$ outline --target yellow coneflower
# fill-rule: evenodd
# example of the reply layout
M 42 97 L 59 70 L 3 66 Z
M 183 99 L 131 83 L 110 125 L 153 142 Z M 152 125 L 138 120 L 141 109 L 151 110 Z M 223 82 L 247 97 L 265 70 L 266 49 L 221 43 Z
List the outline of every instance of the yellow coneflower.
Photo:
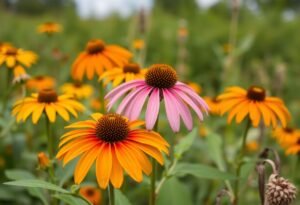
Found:
M 232 51 L 233 47 L 230 43 L 227 43 L 223 44 L 223 52 L 226 54 L 230 53 Z
M 208 130 L 206 126 L 202 125 L 200 126 L 199 127 L 198 132 L 200 137 L 205 138 L 208 134 Z
M 91 186 L 84 186 L 80 188 L 79 192 L 80 194 L 94 205 L 101 205 L 102 203 L 102 195 L 101 190 L 95 187 Z
M 92 95 L 94 90 L 93 87 L 87 84 L 83 84 L 79 82 L 74 82 L 76 83 L 65 83 L 65 84 L 61 86 L 61 91 L 66 94 L 72 95 L 73 96 L 77 99 L 83 99 L 88 98 Z
M 286 152 L 284 152 L 288 155 L 299 155 L 300 153 L 300 137 L 296 142 L 290 145 L 286 148 Z
M 23 82 L 29 79 L 30 79 L 30 77 L 26 72 L 24 68 L 20 65 L 17 65 L 14 69 L 14 74 L 13 83 L 18 83 Z
M 39 75 L 40 76 L 36 76 L 30 79 L 26 82 L 26 87 L 31 90 L 38 91 L 46 89 L 53 89 L 55 86 L 55 79 L 49 76 L 45 76 Z
M 38 33 L 44 33 L 49 35 L 51 34 L 58 33 L 62 31 L 62 26 L 60 24 L 53 22 L 48 22 L 44 23 L 40 25 L 39 25 L 37 29 Z
M 25 65 L 23 66 L 29 67 L 36 62 L 38 57 L 37 56 L 34 52 L 20 49 L 10 46 L 4 46 L 0 51 L 0 66 L 4 64 L 5 63 L 8 68 L 12 68 L 16 66 L 18 64 Z
M 258 150 L 259 149 L 259 145 L 256 140 L 252 140 L 246 143 L 246 149 L 250 152 L 254 152 Z
M 107 188 L 109 180 L 115 188 L 120 188 L 123 182 L 123 170 L 125 170 L 131 178 L 140 183 L 143 178 L 143 172 L 148 175 L 152 172 L 152 166 L 146 154 L 150 155 L 161 164 L 163 164 L 163 156 L 161 152 L 168 153 L 168 144 L 159 134 L 155 132 L 137 128 L 145 123 L 141 121 L 130 121 L 126 118 L 117 114 L 108 114 L 104 115 L 96 113 L 92 115 L 92 120 L 81 121 L 70 125 L 66 127 L 75 129 L 64 134 L 61 139 L 59 146 L 59 151 L 56 157 L 63 161 L 63 166 L 81 154 L 74 173 L 74 180 L 76 184 L 80 184 L 83 180 L 94 162 L 96 162 L 96 175 L 98 183 L 101 188 Z
M 185 83 L 195 91 L 198 95 L 201 94 L 202 90 L 202 88 L 199 84 L 189 81 L 188 81 L 183 82 Z
M 104 82 L 103 84 L 105 87 L 108 83 L 113 82 L 113 87 L 115 87 L 122 83 L 123 82 L 127 82 L 138 79 L 144 79 L 147 69 L 141 69 L 139 65 L 135 63 L 128 63 L 121 67 L 112 69 L 105 72 L 100 76 L 99 80 L 103 80 L 104 78 Z
M 13 47 L 11 46 L 13 45 L 8 42 L 0 42 L 0 52 L 1 50 L 2 49 L 6 47 Z
M 106 70 L 116 67 L 121 67 L 126 64 L 127 64 L 132 55 L 129 51 L 123 48 L 116 45 L 107 45 L 101 40 L 97 39 L 95 40 L 91 40 L 87 43 L 85 51 L 81 52 L 75 61 L 72 67 L 72 77 L 76 80 L 81 81 L 85 74 L 88 79 L 92 79 L 96 73 L 100 77 L 105 69 Z
M 14 105 L 12 113 L 16 118 L 17 122 L 24 121 L 32 114 L 32 123 L 36 124 L 44 111 L 50 122 L 55 122 L 56 118 L 56 113 L 61 116 L 64 120 L 69 121 L 70 118 L 69 113 L 76 117 L 78 116 L 76 112 L 84 110 L 84 106 L 80 103 L 72 99 L 72 96 L 68 95 L 62 95 L 58 96 L 54 90 L 42 90 L 38 93 L 32 94 L 31 97 L 27 97 L 21 100 L 17 101 Z
M 133 48 L 137 50 L 141 50 L 145 47 L 145 43 L 143 39 L 135 39 L 132 44 Z
M 275 138 L 282 147 L 286 147 L 297 142 L 298 139 L 300 139 L 300 130 L 290 127 L 286 127 L 284 128 L 276 128 L 272 133 Z
M 209 112 L 214 115 L 220 115 L 221 111 L 220 102 L 216 97 L 212 97 L 207 96 L 203 97 L 203 98 L 208 105 L 210 109 Z
M 265 89 L 258 86 L 251 86 L 248 90 L 238 87 L 230 87 L 226 89 L 224 94 L 222 94 L 217 98 L 220 102 L 221 115 L 227 112 L 229 113 L 227 122 L 230 123 L 235 116 L 236 118 L 236 122 L 239 123 L 246 117 L 249 116 L 253 126 L 257 127 L 262 119 L 266 126 L 270 126 L 277 127 L 277 120 L 279 120 L 284 128 L 287 124 L 290 119 L 290 114 L 288 110 L 281 99 L 274 97 L 267 97 Z

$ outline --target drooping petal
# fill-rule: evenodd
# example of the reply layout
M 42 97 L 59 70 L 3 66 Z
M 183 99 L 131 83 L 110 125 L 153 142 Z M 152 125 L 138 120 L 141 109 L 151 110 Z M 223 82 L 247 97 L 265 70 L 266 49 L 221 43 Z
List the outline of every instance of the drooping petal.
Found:
M 165 89 L 162 89 L 163 94 L 165 103 L 165 108 L 168 120 L 171 127 L 174 132 L 178 132 L 180 128 L 180 119 L 179 112 L 175 104 L 172 100 L 168 94 Z
M 133 105 L 132 103 L 132 108 L 128 116 L 127 116 L 131 121 L 134 120 L 138 119 L 138 118 L 140 114 L 144 104 L 145 104 L 146 99 L 151 91 L 152 88 L 151 88 L 148 87 L 143 90 L 142 90 L 132 99 Z
M 152 91 L 152 93 L 150 95 L 147 107 L 146 114 L 145 119 L 146 117 L 146 127 L 148 130 L 152 130 L 154 126 L 158 116 L 160 105 L 160 92 L 158 88 L 154 88 Z
M 129 103 L 130 103 L 135 96 L 142 90 L 146 88 L 144 86 L 140 86 L 138 87 L 134 90 L 132 91 L 127 95 L 126 96 L 122 101 L 118 107 L 116 113 L 121 114 L 123 113 L 124 109 L 128 108 Z

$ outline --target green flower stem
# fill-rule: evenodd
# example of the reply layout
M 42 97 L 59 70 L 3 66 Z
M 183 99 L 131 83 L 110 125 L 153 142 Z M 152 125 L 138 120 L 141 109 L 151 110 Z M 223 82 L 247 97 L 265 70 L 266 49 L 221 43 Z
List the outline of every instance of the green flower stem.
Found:
M 235 197 L 233 203 L 234 205 L 238 205 L 239 195 L 239 187 L 241 170 L 242 164 L 243 166 L 243 161 L 242 161 L 246 152 L 246 141 L 248 132 L 251 126 L 251 120 L 248 118 L 247 122 L 243 136 L 242 141 L 242 145 L 241 150 L 239 156 L 237 160 L 237 167 L 236 174 L 237 178 L 235 182 L 235 186 L 234 195 Z
M 102 114 L 105 114 L 105 101 L 104 97 L 105 95 L 105 91 L 103 83 L 103 81 L 101 81 L 100 84 L 99 95 L 99 99 L 101 104 L 100 111 Z
M 110 182 L 109 185 L 108 189 L 109 193 L 109 205 L 115 205 L 115 199 L 114 188 L 112 184 Z
M 155 191 L 156 185 L 157 169 L 157 163 L 155 159 L 153 157 L 152 160 L 152 172 L 150 184 L 150 190 L 149 201 L 149 205 L 155 205 L 156 203 L 156 195 Z M 156 131 L 157 133 L 158 129 L 159 116 L 158 114 L 157 120 L 154 127 L 154 131 Z

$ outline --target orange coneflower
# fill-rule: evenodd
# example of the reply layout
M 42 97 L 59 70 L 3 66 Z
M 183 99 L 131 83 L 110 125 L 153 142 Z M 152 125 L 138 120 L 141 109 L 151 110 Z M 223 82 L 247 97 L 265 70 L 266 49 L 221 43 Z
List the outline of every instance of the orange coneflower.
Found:
M 34 63 L 35 63 L 37 59 L 37 55 L 34 52 L 20 49 L 10 46 L 4 46 L 0 51 L 0 66 L 5 63 L 8 68 L 12 68 L 16 66 L 18 64 L 25 65 L 23 66 L 29 67 Z
M 81 121 L 67 126 L 67 128 L 73 128 L 74 130 L 68 132 L 62 136 L 59 146 L 60 149 L 56 158 L 63 160 L 64 165 L 81 154 L 74 173 L 74 179 L 76 184 L 80 184 L 83 180 L 94 162 L 96 162 L 96 174 L 98 183 L 101 188 L 107 188 L 109 180 L 115 188 L 120 188 L 123 182 L 123 168 L 136 182 L 141 182 L 143 177 L 142 172 L 148 175 L 152 172 L 152 167 L 145 153 L 157 160 L 161 164 L 163 164 L 163 157 L 161 152 L 168 153 L 168 144 L 158 133 L 137 128 L 139 126 L 143 125 L 143 121 L 130 121 L 126 118 L 117 114 L 108 114 L 104 115 L 97 113 L 91 115 L 92 120 Z
M 1 50 L 2 49 L 6 47 L 13 47 L 11 46 L 13 45 L 8 42 L 0 42 L 0 52 Z
M 55 86 L 55 79 L 49 76 L 45 76 L 39 75 L 32 78 L 26 82 L 26 86 L 28 89 L 38 91 L 46 89 L 53 89 Z
M 183 83 L 185 83 L 193 89 L 198 95 L 201 94 L 202 90 L 202 87 L 198 84 L 190 81 L 186 81 Z
M 129 51 L 123 48 L 116 45 L 106 45 L 103 40 L 95 39 L 96 40 L 91 40 L 87 43 L 85 51 L 81 52 L 75 61 L 72 67 L 72 77 L 76 80 L 81 81 L 84 75 L 86 75 L 88 79 L 92 79 L 96 73 L 99 77 L 105 69 L 110 69 L 118 66 L 120 67 L 127 63 L 129 59 L 132 55 Z
M 220 101 L 215 97 L 212 97 L 207 96 L 203 97 L 203 98 L 208 105 L 209 109 L 210 108 L 209 112 L 214 115 L 220 115 L 221 109 L 220 105 Z
M 50 122 L 55 122 L 56 118 L 56 111 L 64 120 L 69 121 L 70 118 L 69 113 L 70 113 L 77 118 L 77 111 L 84 111 L 84 106 L 80 103 L 72 99 L 72 96 L 68 95 L 62 95 L 58 96 L 54 90 L 49 89 L 43 90 L 38 93 L 32 94 L 31 97 L 27 97 L 23 99 L 16 102 L 13 109 L 12 114 L 16 116 L 17 122 L 24 121 L 32 114 L 32 123 L 36 124 L 44 111 Z
M 300 152 L 300 137 L 296 142 L 290 145 L 286 148 L 286 152 L 284 152 L 288 155 L 296 155 L 298 154 L 299 156 Z
M 92 86 L 87 84 L 83 84 L 80 82 L 76 82 L 72 83 L 65 83 L 65 84 L 61 86 L 61 90 L 63 93 L 71 95 L 78 99 L 83 99 L 88 98 L 92 95 L 94 90 Z
M 17 65 L 14 69 L 14 74 L 13 83 L 18 83 L 23 82 L 29 79 L 30 79 L 30 77 L 26 72 L 24 68 L 20 65 Z
M 247 151 L 252 152 L 254 152 L 258 150 L 259 149 L 259 145 L 256 140 L 252 140 L 246 143 L 246 147 Z
M 89 186 L 84 186 L 80 188 L 79 192 L 80 194 L 94 205 L 101 205 L 102 203 L 101 204 L 102 197 L 101 190 L 96 188 L 97 187 Z
M 40 25 L 39 25 L 37 29 L 38 33 L 45 33 L 49 35 L 52 34 L 57 33 L 62 31 L 62 26 L 60 24 L 52 22 L 48 22 L 44 23 Z
M 300 130 L 290 127 L 287 127 L 283 128 L 277 128 L 273 131 L 273 135 L 280 145 L 285 148 L 286 147 L 297 142 L 298 139 L 300 139 Z
M 103 84 L 105 87 L 108 83 L 113 82 L 113 87 L 115 87 L 123 82 L 127 82 L 138 79 L 144 79 L 147 69 L 141 69 L 139 65 L 135 63 L 128 63 L 121 67 L 112 69 L 105 72 L 100 76 L 99 80 L 103 80 L 104 78 L 104 82 Z
M 258 86 L 251 86 L 248 90 L 238 87 L 230 87 L 226 89 L 224 94 L 222 94 L 217 98 L 220 102 L 221 114 L 228 112 L 229 114 L 227 122 L 230 123 L 235 116 L 236 118 L 236 122 L 239 123 L 247 116 L 249 116 L 253 126 L 257 127 L 262 119 L 266 126 L 270 126 L 277 127 L 277 119 L 281 122 L 282 126 L 285 127 L 290 118 L 290 114 L 288 110 L 281 99 L 274 97 L 267 97 L 265 89 Z

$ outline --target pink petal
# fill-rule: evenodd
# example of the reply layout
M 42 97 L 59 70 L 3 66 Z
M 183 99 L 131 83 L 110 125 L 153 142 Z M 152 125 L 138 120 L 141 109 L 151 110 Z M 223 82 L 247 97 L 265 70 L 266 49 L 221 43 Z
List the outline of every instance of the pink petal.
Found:
M 177 93 L 177 95 L 181 97 L 196 113 L 198 116 L 200 120 L 203 120 L 203 115 L 200 109 L 191 98 L 182 91 L 179 89 L 174 88 L 173 91 Z
M 177 108 L 175 103 L 172 100 L 170 96 L 166 90 L 168 89 L 162 89 L 165 103 L 165 106 L 167 117 L 171 127 L 174 132 L 178 132 L 180 128 L 180 119 L 179 112 Z
M 188 130 L 192 130 L 193 126 L 193 119 L 191 113 L 189 109 L 186 105 L 176 93 L 171 89 L 165 91 L 168 92 L 171 98 L 177 105 L 176 105 L 179 111 L 180 116 L 181 116 L 184 123 Z
M 152 130 L 154 126 L 157 119 L 160 105 L 160 92 L 158 88 L 154 88 L 151 93 L 149 99 L 146 112 L 146 127 L 148 130 Z
M 153 88 L 152 87 L 148 87 L 146 88 L 145 88 L 136 95 L 132 100 L 133 103 L 130 106 L 130 110 L 131 110 L 127 117 L 131 120 L 137 120 L 140 114 L 146 99 Z
M 120 86 L 119 86 L 110 92 L 105 96 L 105 99 L 109 99 L 110 100 L 107 106 L 108 111 L 109 111 L 116 101 L 123 95 L 128 91 L 138 86 L 147 85 L 144 83 L 145 82 L 140 80 L 132 83 L 132 81 L 128 82 L 130 83 L 125 83 Z
M 190 87 L 183 83 L 179 82 L 177 82 L 175 86 L 173 88 L 179 89 L 180 90 L 184 92 L 190 96 L 193 101 L 194 101 L 201 106 L 201 107 L 206 113 L 207 115 L 208 113 L 209 108 L 207 104 L 207 103 L 190 88 Z
M 132 100 L 139 92 L 145 88 L 143 85 L 142 87 L 138 87 L 138 88 L 130 92 L 123 100 L 117 109 L 116 113 L 121 114 L 122 114 L 122 113 L 127 106 L 128 109 L 128 106 Z

